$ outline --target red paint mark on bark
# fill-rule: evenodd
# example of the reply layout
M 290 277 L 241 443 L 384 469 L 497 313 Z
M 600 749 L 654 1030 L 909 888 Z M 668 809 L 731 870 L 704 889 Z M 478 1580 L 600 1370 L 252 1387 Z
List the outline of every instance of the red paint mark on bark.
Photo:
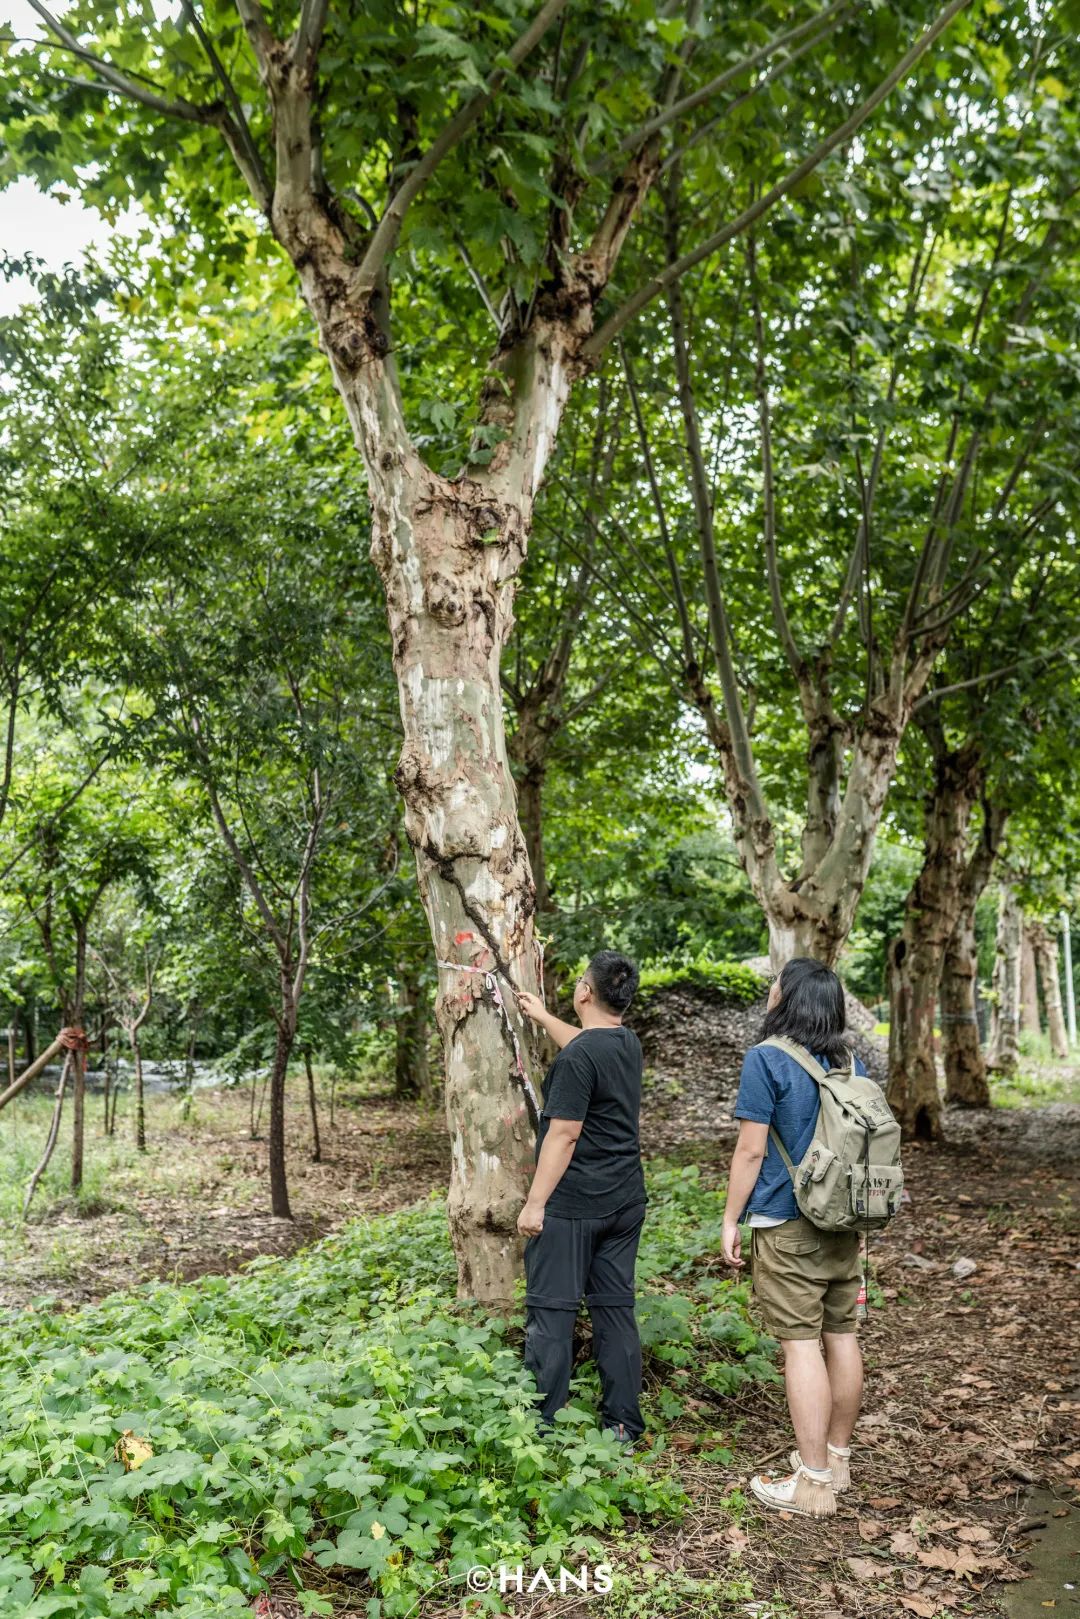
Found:
M 455 943 L 459 945 L 468 942 L 472 942 L 474 938 L 473 932 L 463 931 L 455 934 Z

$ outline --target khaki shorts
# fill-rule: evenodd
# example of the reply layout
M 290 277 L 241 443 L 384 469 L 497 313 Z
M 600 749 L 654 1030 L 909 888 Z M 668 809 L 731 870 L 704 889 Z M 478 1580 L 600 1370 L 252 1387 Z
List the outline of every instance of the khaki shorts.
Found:
M 861 1277 L 859 1250 L 861 1238 L 859 1232 L 824 1232 L 802 1216 L 777 1226 L 752 1228 L 751 1260 L 753 1291 L 768 1333 L 780 1340 L 817 1339 L 824 1333 L 851 1333 L 857 1329 L 856 1309 Z

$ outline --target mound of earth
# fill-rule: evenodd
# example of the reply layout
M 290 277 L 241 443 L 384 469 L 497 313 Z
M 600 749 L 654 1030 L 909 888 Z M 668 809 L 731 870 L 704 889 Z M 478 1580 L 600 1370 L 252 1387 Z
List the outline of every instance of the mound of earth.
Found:
M 646 1068 L 641 1125 L 642 1146 L 646 1154 L 668 1151 L 680 1143 L 703 1140 L 733 1131 L 732 1113 L 745 1051 L 758 1041 L 766 1005 L 765 996 L 749 1004 L 734 999 L 728 993 L 703 984 L 686 982 L 653 991 L 627 1020 L 641 1038 Z M 874 1017 L 854 996 L 848 995 L 848 1039 L 872 1076 L 883 1084 L 887 1073 L 886 1041 L 873 1033 Z M 764 972 L 768 964 L 756 961 L 748 964 Z

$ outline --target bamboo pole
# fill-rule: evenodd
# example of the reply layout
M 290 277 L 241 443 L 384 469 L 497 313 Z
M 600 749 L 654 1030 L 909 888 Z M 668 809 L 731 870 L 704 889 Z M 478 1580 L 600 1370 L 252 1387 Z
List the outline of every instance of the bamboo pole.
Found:
M 36 1077 L 63 1048 L 64 1043 L 63 1036 L 65 1031 L 61 1031 L 57 1037 L 37 1059 L 27 1067 L 24 1071 L 0 1096 L 0 1111 L 31 1081 Z

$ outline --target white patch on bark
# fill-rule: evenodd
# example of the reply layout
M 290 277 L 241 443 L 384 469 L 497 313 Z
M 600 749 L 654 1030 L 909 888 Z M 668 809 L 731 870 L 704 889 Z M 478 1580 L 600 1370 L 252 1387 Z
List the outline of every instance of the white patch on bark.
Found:
M 492 829 L 490 837 L 490 845 L 492 849 L 498 849 L 503 847 L 507 840 L 507 830 L 505 826 L 497 826 Z

